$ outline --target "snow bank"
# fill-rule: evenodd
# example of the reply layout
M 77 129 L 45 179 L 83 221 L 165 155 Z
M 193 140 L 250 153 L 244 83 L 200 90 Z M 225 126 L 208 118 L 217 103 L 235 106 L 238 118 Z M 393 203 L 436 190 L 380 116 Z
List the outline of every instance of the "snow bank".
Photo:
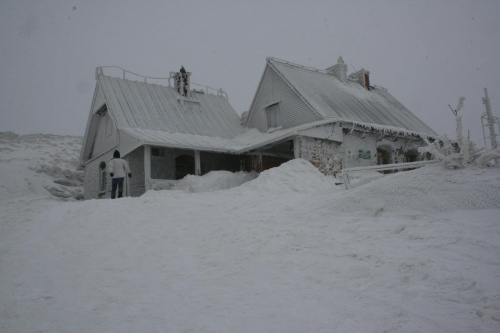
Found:
M 212 171 L 202 176 L 188 175 L 174 184 L 171 190 L 180 190 L 192 193 L 209 192 L 228 189 L 239 186 L 244 183 L 256 178 L 258 174 L 254 172 L 235 172 L 235 173 L 227 171 Z
M 256 196 L 260 198 L 281 196 L 295 193 L 296 194 L 318 193 L 324 191 L 338 191 L 343 188 L 340 186 L 335 186 L 335 178 L 326 176 L 323 174 L 308 161 L 301 159 L 296 159 L 287 162 L 278 167 L 267 170 L 260 173 L 250 172 L 238 172 L 234 173 L 226 171 L 214 171 L 202 176 L 189 175 L 177 182 L 173 187 L 166 191 L 148 191 L 143 197 L 153 198 L 158 197 L 169 197 L 176 194 L 168 193 L 174 190 L 180 190 L 189 193 L 197 193 L 210 192 L 224 190 L 230 190 L 227 195 L 249 196 L 252 197 Z
M 241 186 L 241 190 L 250 190 L 262 193 L 262 195 L 282 195 L 290 193 L 311 193 L 320 191 L 331 190 L 335 189 L 335 179 L 324 175 L 308 161 L 301 159 L 295 159 L 282 164 L 280 167 L 267 170 L 260 173 L 259 177 Z
M 477 209 L 500 208 L 500 173 L 498 168 L 470 168 L 458 170 L 450 170 L 440 165 L 438 166 L 429 166 L 411 171 L 387 175 L 381 179 L 345 192 L 343 195 L 335 197 L 335 201 L 327 204 L 332 211 L 355 213 L 359 212 L 363 213 L 370 212 L 377 214 L 384 212 L 407 212 L 411 211 L 426 212 L 438 212 L 463 209 Z
M 0 132 L 0 164 L 2 168 L 0 175 L 0 199 L 14 199 L 26 196 L 53 196 L 66 199 L 81 199 L 83 195 L 83 170 L 79 168 L 79 156 L 82 138 L 73 136 L 62 136 L 42 134 L 26 135 L 19 135 L 9 132 Z

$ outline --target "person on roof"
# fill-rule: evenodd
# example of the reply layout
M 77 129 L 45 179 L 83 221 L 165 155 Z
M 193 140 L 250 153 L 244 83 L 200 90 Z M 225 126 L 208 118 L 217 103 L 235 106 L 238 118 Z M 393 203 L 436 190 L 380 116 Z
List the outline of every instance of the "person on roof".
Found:
M 115 199 L 116 195 L 116 191 L 118 188 L 118 198 L 121 198 L 123 195 L 123 189 L 124 179 L 127 174 L 130 179 L 132 176 L 131 171 L 128 164 L 125 160 L 120 158 L 120 153 L 118 150 L 114 150 L 113 159 L 109 162 L 108 171 L 112 179 L 112 186 L 111 199 Z

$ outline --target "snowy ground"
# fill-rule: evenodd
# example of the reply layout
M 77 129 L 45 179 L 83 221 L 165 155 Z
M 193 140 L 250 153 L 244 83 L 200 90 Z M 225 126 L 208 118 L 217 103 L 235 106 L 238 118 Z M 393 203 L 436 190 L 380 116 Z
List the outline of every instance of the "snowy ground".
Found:
M 76 160 L 80 143 L 73 137 L 39 136 L 36 148 L 33 138 L 2 133 L 0 144 L 1 185 L 0 200 L 0 332 L 500 332 L 500 170 L 495 168 L 451 171 L 437 166 L 386 176 L 347 191 L 302 160 L 291 161 L 237 187 L 220 190 L 220 182 L 239 184 L 233 179 L 253 176 L 215 173 L 207 177 L 193 177 L 176 191 L 149 192 L 139 198 L 79 201 L 56 198 L 47 189 L 61 185 L 65 193 L 78 193 L 78 172 L 65 168 Z M 39 171 L 57 169 L 67 170 L 68 177 Z M 54 184 L 53 180 L 72 180 L 74 186 Z
M 11 198 L 17 198 L 25 196 L 55 196 L 67 199 L 78 199 L 83 198 L 83 171 L 79 169 L 79 149 L 83 138 L 71 136 L 43 135 L 38 134 L 21 136 L 10 132 L 0 132 L 0 200 Z

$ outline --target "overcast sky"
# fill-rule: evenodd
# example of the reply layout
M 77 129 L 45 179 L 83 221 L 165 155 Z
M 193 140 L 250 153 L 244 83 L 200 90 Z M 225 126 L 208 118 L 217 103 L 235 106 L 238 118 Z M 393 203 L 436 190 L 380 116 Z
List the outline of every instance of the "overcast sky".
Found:
M 484 87 L 488 89 L 494 116 L 500 116 L 500 1 L 421 1 L 366 1 L 264 0 L 193 1 L 63 0 L 0 0 L 0 131 L 10 131 L 20 134 L 41 133 L 83 135 L 88 117 L 95 87 L 95 70 L 96 66 L 115 65 L 146 76 L 167 77 L 170 71 L 178 71 L 182 65 L 191 72 L 193 82 L 224 89 L 228 93 L 230 102 L 239 114 L 249 109 L 265 66 L 265 58 L 271 56 L 323 70 L 335 63 L 341 54 L 350 72 L 364 68 L 370 71 L 370 83 L 385 87 L 395 97 L 437 132 L 454 137 L 454 119 L 448 104 L 456 107 L 460 96 L 466 96 L 465 106 L 462 111 L 464 127 L 480 147 L 484 145 L 480 116 L 485 110 L 482 100 Z

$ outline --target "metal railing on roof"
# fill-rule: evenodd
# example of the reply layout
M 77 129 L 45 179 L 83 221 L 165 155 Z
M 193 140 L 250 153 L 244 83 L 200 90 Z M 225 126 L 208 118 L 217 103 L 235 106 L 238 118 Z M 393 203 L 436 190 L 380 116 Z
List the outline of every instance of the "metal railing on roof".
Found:
M 125 80 L 137 81 L 147 83 L 156 83 L 163 80 L 164 82 L 166 81 L 169 87 L 173 87 L 171 79 L 173 81 L 176 72 L 170 72 L 168 77 L 150 77 L 135 73 L 117 66 L 100 66 L 96 68 L 95 75 L 97 81 L 98 75 L 111 76 L 109 72 L 105 74 L 104 70 L 118 72 L 118 74 L 113 75 L 116 77 L 120 77 Z M 203 85 L 191 82 L 190 84 L 204 89 L 200 90 L 193 91 L 199 93 L 201 92 L 209 94 L 212 94 L 223 97 L 229 100 L 227 92 L 222 89 L 218 89 Z
M 216 94 L 225 98 L 228 100 L 229 100 L 228 95 L 222 88 L 218 89 L 203 85 L 198 84 L 191 82 L 191 85 L 202 87 L 204 92 L 208 94 L 213 93 L 211 94 Z M 194 90 L 192 91 L 197 92 L 199 92 L 200 91 Z

